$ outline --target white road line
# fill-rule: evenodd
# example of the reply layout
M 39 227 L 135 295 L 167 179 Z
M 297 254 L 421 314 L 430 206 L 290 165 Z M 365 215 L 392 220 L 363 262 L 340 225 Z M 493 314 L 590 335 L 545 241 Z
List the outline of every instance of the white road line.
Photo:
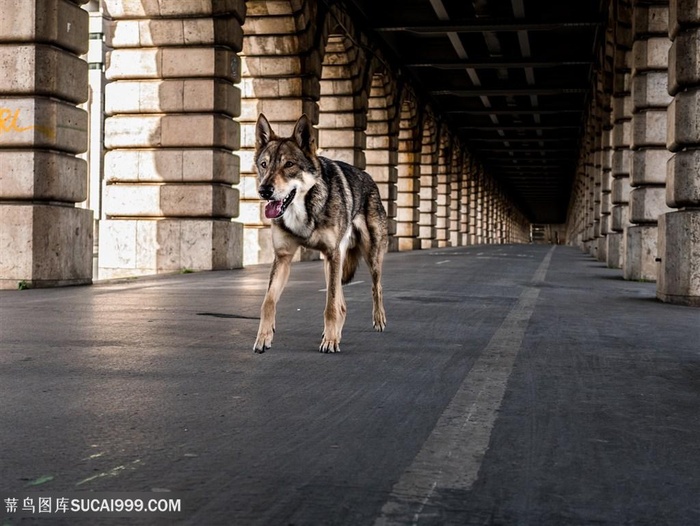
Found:
M 491 433 L 518 353 L 522 344 L 529 321 L 534 311 L 540 291 L 536 286 L 525 286 L 516 304 L 508 314 L 460 386 L 457 392 L 441 415 L 433 430 L 412 462 L 394 486 L 390 495 L 374 525 L 379 526 L 418 524 L 424 509 L 436 491 L 444 489 L 469 490 L 475 481 L 489 445 Z M 555 248 L 554 245 L 541 262 L 531 281 L 531 285 L 537 285 L 543 282 Z
M 448 263 L 452 260 L 442 260 L 444 261 L 436 262 L 436 265 L 441 265 L 443 264 Z

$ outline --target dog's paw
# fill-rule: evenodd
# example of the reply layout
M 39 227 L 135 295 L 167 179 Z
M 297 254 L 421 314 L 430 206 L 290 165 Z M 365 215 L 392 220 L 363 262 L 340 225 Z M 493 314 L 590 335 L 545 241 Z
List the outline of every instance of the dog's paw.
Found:
M 256 342 L 254 346 L 254 352 L 257 354 L 262 354 L 266 352 L 266 350 L 271 348 L 270 346 L 260 345 Z
M 263 354 L 266 350 L 271 348 L 272 341 L 273 337 L 274 329 L 266 332 L 259 332 L 256 340 L 254 346 L 254 352 L 258 354 Z
M 322 353 L 339 353 L 340 349 L 339 340 L 329 339 L 324 338 L 321 343 L 319 350 Z
M 384 312 L 378 312 L 373 315 L 373 326 L 375 330 L 379 332 L 383 332 L 386 327 L 387 322 L 386 321 L 386 317 Z

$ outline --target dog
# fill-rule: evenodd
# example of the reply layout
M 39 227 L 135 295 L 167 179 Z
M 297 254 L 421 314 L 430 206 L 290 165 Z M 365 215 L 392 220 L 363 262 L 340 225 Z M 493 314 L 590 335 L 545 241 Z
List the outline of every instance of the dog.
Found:
M 319 351 L 323 353 L 339 352 L 342 331 L 346 316 L 346 305 L 341 286 L 352 281 L 361 256 L 369 266 L 372 282 L 373 306 L 373 327 L 380 332 L 386 328 L 386 322 L 381 281 L 383 260 L 388 246 L 387 217 L 377 186 L 369 174 L 344 162 L 336 161 L 317 155 L 312 126 L 305 113 L 297 120 L 291 137 L 277 137 L 264 114 L 259 114 L 255 130 L 256 144 L 254 160 L 258 175 L 258 194 L 266 202 L 264 214 L 271 220 L 271 232 L 274 255 L 267 289 L 261 308 L 261 318 L 254 349 L 255 353 L 263 353 L 271 347 L 275 326 L 276 306 L 289 277 L 292 259 L 299 247 L 314 249 L 323 253 L 327 291 L 324 315 L 324 329 Z

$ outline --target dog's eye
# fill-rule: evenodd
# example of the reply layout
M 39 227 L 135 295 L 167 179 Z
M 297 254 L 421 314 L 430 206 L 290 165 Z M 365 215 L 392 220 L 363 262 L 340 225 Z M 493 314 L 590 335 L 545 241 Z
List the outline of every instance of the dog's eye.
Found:
M 265 161 L 261 161 L 260 164 L 261 168 L 263 168 L 263 169 L 267 168 L 267 162 Z
M 294 166 L 294 163 L 291 161 L 287 161 L 285 164 L 285 168 L 290 168 Z

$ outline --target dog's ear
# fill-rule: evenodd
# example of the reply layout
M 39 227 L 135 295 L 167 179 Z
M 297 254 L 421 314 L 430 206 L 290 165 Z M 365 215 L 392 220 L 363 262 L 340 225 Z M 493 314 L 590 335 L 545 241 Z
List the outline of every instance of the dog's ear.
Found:
M 306 114 L 303 114 L 296 123 L 293 133 L 293 137 L 301 149 L 306 153 L 311 155 L 315 155 L 316 149 L 316 144 L 313 133 L 312 126 Z
M 275 137 L 275 135 L 271 128 L 269 123 L 265 116 L 261 113 L 258 118 L 256 125 L 256 150 L 260 150 L 266 146 L 271 139 Z

